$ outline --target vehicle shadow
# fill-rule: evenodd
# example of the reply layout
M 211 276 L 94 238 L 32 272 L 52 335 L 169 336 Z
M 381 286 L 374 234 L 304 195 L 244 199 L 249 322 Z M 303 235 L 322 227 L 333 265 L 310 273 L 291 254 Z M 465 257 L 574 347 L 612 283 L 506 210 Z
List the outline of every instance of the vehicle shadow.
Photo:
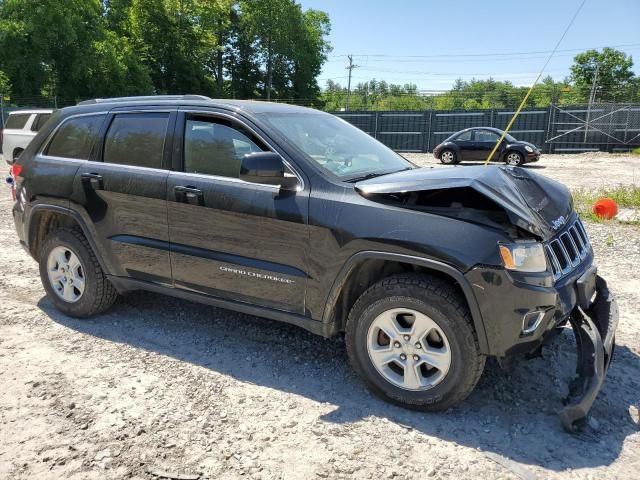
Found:
M 635 379 L 640 378 L 640 357 L 624 346 L 618 348 L 606 381 L 591 413 L 600 425 L 579 436 L 565 434 L 559 425 L 556 415 L 575 367 L 575 346 L 570 332 L 560 334 L 541 358 L 516 362 L 510 373 L 506 373 L 490 361 L 474 393 L 459 406 L 442 413 L 428 413 L 405 410 L 373 397 L 349 367 L 342 338 L 324 339 L 293 326 L 146 292 L 134 292 L 123 298 L 106 314 L 90 320 L 76 320 L 59 313 L 44 296 L 37 305 L 55 322 L 74 331 L 168 356 L 247 382 L 280 390 L 334 405 L 336 409 L 319 420 L 339 424 L 351 423 L 373 416 L 387 419 L 406 428 L 473 448 L 527 465 L 534 465 L 557 471 L 610 465 L 619 456 L 626 437 L 639 431 L 630 416 L 629 407 L 639 402 Z

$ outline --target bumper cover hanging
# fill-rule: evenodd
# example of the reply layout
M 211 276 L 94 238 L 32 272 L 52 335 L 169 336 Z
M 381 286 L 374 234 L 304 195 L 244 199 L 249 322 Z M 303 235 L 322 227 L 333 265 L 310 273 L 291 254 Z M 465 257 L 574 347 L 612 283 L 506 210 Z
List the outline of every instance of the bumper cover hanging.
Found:
M 565 406 L 559 413 L 560 420 L 564 429 L 571 433 L 579 431 L 587 425 L 589 411 L 600 390 L 613 355 L 615 332 L 618 322 L 618 311 L 615 299 L 608 289 L 606 281 L 594 273 L 595 282 L 578 283 L 578 295 L 581 305 L 576 307 L 572 312 L 569 319 L 575 335 L 577 347 L 577 365 L 576 370 L 577 376 L 571 383 L 569 387 L 569 395 L 564 401 Z M 596 294 L 594 301 L 590 302 L 594 289 Z

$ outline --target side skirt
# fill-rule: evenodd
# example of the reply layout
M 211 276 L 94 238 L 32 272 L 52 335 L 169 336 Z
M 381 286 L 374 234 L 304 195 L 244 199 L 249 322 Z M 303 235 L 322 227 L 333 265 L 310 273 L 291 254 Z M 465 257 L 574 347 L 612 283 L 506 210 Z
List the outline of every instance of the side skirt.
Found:
M 327 338 L 335 335 L 337 331 L 334 324 L 315 320 L 304 316 L 239 302 L 218 298 L 184 290 L 160 285 L 150 282 L 134 279 L 107 275 L 107 277 L 119 293 L 138 290 L 144 290 L 221 308 L 292 324 L 302 328 L 310 332 Z

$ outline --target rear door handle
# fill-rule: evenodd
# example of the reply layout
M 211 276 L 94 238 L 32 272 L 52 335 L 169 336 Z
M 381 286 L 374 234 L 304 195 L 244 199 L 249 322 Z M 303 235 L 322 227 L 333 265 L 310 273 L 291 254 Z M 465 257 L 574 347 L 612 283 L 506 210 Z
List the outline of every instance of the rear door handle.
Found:
M 175 186 L 174 189 L 177 201 L 200 205 L 203 205 L 203 192 L 199 189 L 195 187 L 191 186 Z
M 103 179 L 102 175 L 95 173 L 81 173 L 81 180 L 90 184 L 93 189 L 99 190 L 103 189 Z

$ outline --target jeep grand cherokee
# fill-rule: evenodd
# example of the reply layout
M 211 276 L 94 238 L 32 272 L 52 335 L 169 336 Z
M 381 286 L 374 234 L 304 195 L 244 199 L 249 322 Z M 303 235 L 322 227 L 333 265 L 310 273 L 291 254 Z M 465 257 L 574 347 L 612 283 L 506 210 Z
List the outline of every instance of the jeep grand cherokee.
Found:
M 122 291 L 149 290 L 291 323 L 327 337 L 344 332 L 350 362 L 372 391 L 394 403 L 427 410 L 443 410 L 463 400 L 476 385 L 489 355 L 502 361 L 517 353 L 532 352 L 568 322 L 576 334 L 578 349 L 577 375 L 560 416 L 567 431 L 582 426 L 600 388 L 612 354 L 618 310 L 604 280 L 597 275 L 589 240 L 565 186 L 516 166 L 485 166 L 438 169 L 418 168 L 361 131 L 334 116 L 309 109 L 263 102 L 216 100 L 195 96 L 96 99 L 56 112 L 13 166 L 17 199 L 12 213 L 21 243 L 39 264 L 42 282 L 51 302 L 66 315 L 83 318 L 105 311 Z

